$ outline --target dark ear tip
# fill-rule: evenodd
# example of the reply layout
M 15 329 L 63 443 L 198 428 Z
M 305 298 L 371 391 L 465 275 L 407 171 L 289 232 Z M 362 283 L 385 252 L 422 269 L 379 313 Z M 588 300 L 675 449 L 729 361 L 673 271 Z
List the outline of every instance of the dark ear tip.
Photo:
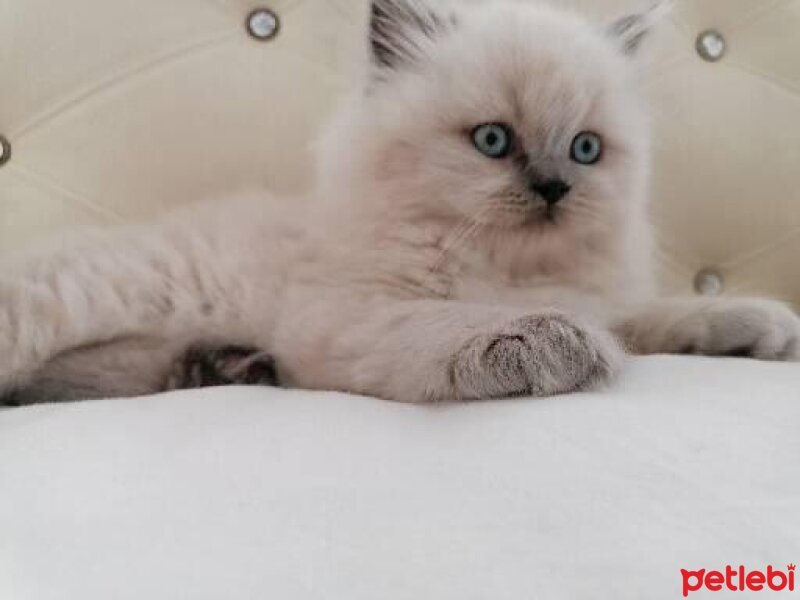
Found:
M 418 0 L 371 0 L 370 32 L 369 36 L 373 63 L 378 66 L 393 68 L 401 64 L 411 62 L 419 56 L 419 35 L 432 39 L 447 28 L 441 16 L 428 6 Z
M 386 3 L 381 0 L 371 0 L 370 5 L 371 6 L 370 10 L 371 16 L 373 19 L 377 17 L 382 17 L 386 15 L 386 11 L 384 5 Z
M 649 32 L 656 24 L 668 16 L 675 4 L 675 0 L 656 0 L 648 9 L 640 13 L 625 16 L 612 23 L 608 30 L 610 35 L 618 40 L 624 53 L 629 54 L 635 53 L 639 48 Z

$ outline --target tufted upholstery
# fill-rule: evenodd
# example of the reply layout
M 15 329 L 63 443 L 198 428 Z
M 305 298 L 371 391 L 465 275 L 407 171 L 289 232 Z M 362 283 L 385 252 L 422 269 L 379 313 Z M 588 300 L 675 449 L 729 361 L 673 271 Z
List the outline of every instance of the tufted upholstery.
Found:
M 279 191 L 297 190 L 305 184 L 309 166 L 308 141 L 345 83 L 347 57 L 362 35 L 366 0 L 262 0 L 281 17 L 282 28 L 276 39 L 262 43 L 247 36 L 243 21 L 260 0 L 6 0 L 0 4 L 0 133 L 10 141 L 13 157 L 0 168 L 0 254 L 64 227 L 122 222 L 162 211 L 168 206 L 223 192 L 230 188 L 260 181 Z M 645 84 L 653 102 L 656 128 L 655 217 L 661 236 L 660 262 L 665 288 L 690 292 L 697 272 L 710 266 L 723 276 L 725 292 L 763 293 L 800 302 L 800 171 L 800 0 L 679 0 L 675 14 L 660 32 L 644 70 Z M 708 27 L 720 31 L 727 40 L 727 52 L 720 62 L 704 62 L 695 51 L 695 37 Z M 565 0 L 604 19 L 637 6 L 637 0 Z

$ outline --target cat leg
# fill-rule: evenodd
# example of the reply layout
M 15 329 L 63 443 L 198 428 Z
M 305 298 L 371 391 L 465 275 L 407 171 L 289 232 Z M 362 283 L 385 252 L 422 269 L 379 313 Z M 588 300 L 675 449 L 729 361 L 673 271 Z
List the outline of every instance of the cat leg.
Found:
M 12 406 L 140 396 L 165 391 L 168 371 L 177 356 L 184 353 L 187 345 L 154 337 L 133 337 L 72 349 L 52 358 L 34 372 L 27 381 L 0 396 L 0 405 Z
M 278 382 L 275 362 L 268 353 L 252 347 L 227 345 L 193 345 L 157 338 L 137 337 L 73 349 L 55 357 L 34 373 L 25 384 L 0 397 L 0 406 L 12 406 L 140 396 L 173 390 L 228 385 L 246 385 L 277 386 Z
M 166 339 L 190 332 L 200 338 L 214 323 L 216 306 L 212 300 L 219 283 L 208 260 L 194 254 L 199 250 L 195 247 L 156 233 L 123 233 L 81 238 L 73 245 L 0 270 L 0 393 L 22 385 L 51 359 L 70 350 L 134 336 L 154 336 Z
M 241 385 L 256 386 L 279 386 L 276 363 L 270 354 L 257 348 L 248 346 L 200 344 L 192 346 L 178 357 L 174 362 L 166 381 L 165 387 L 169 390 L 188 389 L 216 386 Z
M 485 399 L 524 395 L 546 396 L 583 390 L 605 382 L 617 372 L 625 356 L 621 347 L 610 333 L 565 314 L 553 311 L 526 313 L 519 310 L 445 301 L 406 301 L 352 313 L 350 320 L 340 314 L 333 326 L 317 328 L 315 335 L 309 336 L 296 328 L 313 321 L 313 317 L 305 317 L 293 325 L 288 319 L 274 346 L 280 364 L 303 387 L 341 390 L 406 402 L 429 402 Z M 284 361 L 281 351 L 289 353 Z
M 766 360 L 800 360 L 800 318 L 787 306 L 778 302 L 762 299 L 710 298 L 661 299 L 641 308 L 622 322 L 618 330 L 633 352 L 641 354 L 689 354 L 749 357 Z

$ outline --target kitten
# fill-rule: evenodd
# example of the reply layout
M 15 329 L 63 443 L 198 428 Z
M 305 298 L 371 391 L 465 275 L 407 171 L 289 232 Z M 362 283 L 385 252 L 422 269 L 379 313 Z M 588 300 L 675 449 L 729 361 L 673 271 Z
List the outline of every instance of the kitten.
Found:
M 785 360 L 800 354 L 800 321 L 785 305 L 761 299 L 657 298 L 654 293 L 650 226 L 647 219 L 649 149 L 646 112 L 636 93 L 634 55 L 661 8 L 626 17 L 604 30 L 570 14 L 520 0 L 449 3 L 417 0 L 374 0 L 364 74 L 320 141 L 315 189 L 304 201 L 251 193 L 185 209 L 152 225 L 89 235 L 7 266 L 0 277 L 0 387 L 21 397 L 47 380 L 50 399 L 73 396 L 73 389 L 98 395 L 130 395 L 162 390 L 189 347 L 214 339 L 264 350 L 276 357 L 282 383 L 298 387 L 359 393 L 398 401 L 421 402 L 567 393 L 604 384 L 620 370 L 626 350 L 639 353 L 686 352 Z

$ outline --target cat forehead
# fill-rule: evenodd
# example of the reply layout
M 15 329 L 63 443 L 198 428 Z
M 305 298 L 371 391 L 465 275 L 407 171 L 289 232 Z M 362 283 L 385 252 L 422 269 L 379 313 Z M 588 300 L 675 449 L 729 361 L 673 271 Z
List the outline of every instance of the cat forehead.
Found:
M 437 50 L 430 58 L 429 73 L 436 88 L 445 90 L 448 100 L 512 117 L 532 119 L 539 117 L 553 118 L 563 114 L 566 119 L 578 112 L 586 112 L 609 91 L 617 89 L 622 85 L 621 75 L 627 66 L 626 61 L 603 35 L 581 20 L 546 10 L 512 6 L 494 10 L 475 10 L 459 21 L 459 28 L 443 38 Z
M 500 75 L 515 75 L 523 82 L 527 76 L 558 77 L 564 80 L 570 77 L 580 77 L 592 72 L 602 75 L 606 71 L 623 67 L 627 62 L 620 54 L 614 42 L 599 29 L 574 15 L 534 4 L 519 2 L 489 3 L 464 12 L 450 35 L 444 35 L 441 40 L 444 57 L 452 60 L 461 56 L 466 67 L 472 62 L 488 71 L 492 68 Z

